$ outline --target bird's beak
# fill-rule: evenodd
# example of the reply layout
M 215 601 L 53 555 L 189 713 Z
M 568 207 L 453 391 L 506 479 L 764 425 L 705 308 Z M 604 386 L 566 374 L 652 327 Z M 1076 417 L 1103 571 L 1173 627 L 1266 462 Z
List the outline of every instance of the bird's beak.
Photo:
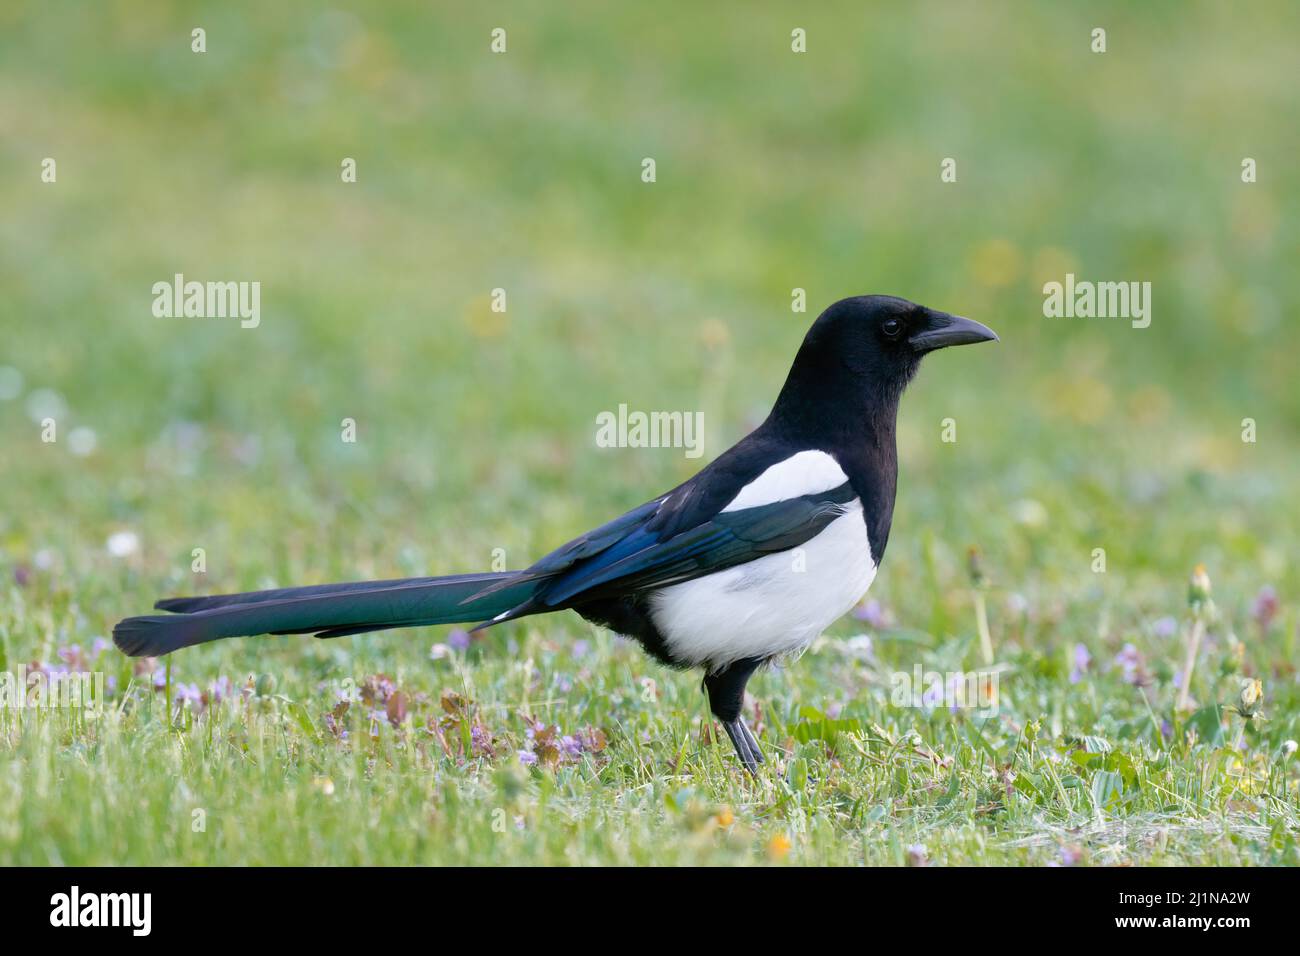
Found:
M 998 341 L 998 336 L 988 327 L 976 321 L 966 318 L 932 310 L 927 310 L 927 324 L 922 330 L 911 336 L 908 340 L 917 352 L 927 352 L 950 346 L 977 343 L 987 341 Z

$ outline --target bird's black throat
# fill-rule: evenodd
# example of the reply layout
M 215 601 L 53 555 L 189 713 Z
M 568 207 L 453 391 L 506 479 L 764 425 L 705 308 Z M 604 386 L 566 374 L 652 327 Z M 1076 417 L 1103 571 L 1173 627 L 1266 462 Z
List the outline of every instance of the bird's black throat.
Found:
M 776 442 L 826 451 L 836 458 L 861 501 L 874 563 L 880 566 L 889 536 L 897 485 L 897 419 L 902 393 L 915 372 L 920 359 L 913 359 L 896 367 L 856 368 L 843 355 L 805 342 L 767 421 L 761 426 Z

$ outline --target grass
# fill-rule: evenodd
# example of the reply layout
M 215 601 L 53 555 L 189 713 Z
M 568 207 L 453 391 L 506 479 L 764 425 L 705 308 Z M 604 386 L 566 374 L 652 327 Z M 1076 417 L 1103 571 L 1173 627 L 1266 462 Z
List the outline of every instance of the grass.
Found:
M 670 13 L 526 5 L 453 16 L 412 4 L 348 15 L 297 2 L 263 9 L 16 3 L 0 15 L 0 199 L 0 363 L 14 396 L 0 401 L 0 672 L 70 659 L 112 683 L 107 713 L 0 708 L 0 863 L 442 863 L 1297 864 L 1297 661 L 1300 395 L 1294 387 L 1298 119 L 1289 69 L 1300 22 L 1288 3 L 1240 19 L 1210 3 L 1057 8 L 1011 3 L 887 10 L 754 8 L 742 21 L 684 5 Z M 683 479 L 699 466 L 677 450 L 595 448 L 595 415 L 610 408 L 702 410 L 710 459 L 763 416 L 811 315 L 837 296 L 891 291 L 990 323 L 1003 343 L 931 357 L 903 402 L 895 531 L 866 618 L 841 621 L 798 662 L 754 680 L 752 712 L 773 762 L 747 781 L 707 720 L 697 675 L 669 672 L 570 615 L 523 621 L 457 650 L 443 628 L 346 638 L 237 640 L 179 653 L 148 674 L 94 641 L 162 595 L 487 568 L 500 548 L 514 567 Z M 180 270 L 192 278 L 261 280 L 263 324 L 153 318 L 150 286 Z M 1153 324 L 1042 318 L 1042 283 L 1077 276 L 1153 282 Z M 999 682 L 997 714 L 899 703 L 896 675 L 981 669 L 981 601 Z M 1186 581 L 1198 562 L 1207 565 L 1219 611 L 1201 639 L 1186 712 L 1176 708 L 1191 622 Z M 1232 713 L 1246 677 L 1262 680 L 1264 720 Z M 509 53 L 487 53 L 489 29 L 506 25 Z M 1108 26 L 1109 52 L 1088 51 L 1094 20 Z M 188 52 L 193 25 L 207 26 L 209 53 Z M 794 25 L 808 29 L 809 53 L 788 53 Z M 1277 614 L 1256 614 L 1266 584 L 1280 596 Z M 939 183 L 944 156 L 958 158 L 958 183 Z M 338 181 L 344 156 L 358 158 L 358 183 Z M 1242 156 L 1258 160 L 1259 182 L 1240 182 Z M 809 314 L 790 313 L 794 287 L 808 290 Z M 43 157 L 58 159 L 57 184 L 39 181 Z M 657 158 L 657 183 L 639 181 L 644 156 Z M 221 701 L 189 699 L 225 677 Z M 488 308 L 496 287 L 510 295 L 504 317 Z M 42 443 L 40 419 L 53 416 L 59 440 Z M 978 547 L 982 584 L 973 587 L 968 548 Z M 339 441 L 342 419 L 357 421 L 357 443 Z

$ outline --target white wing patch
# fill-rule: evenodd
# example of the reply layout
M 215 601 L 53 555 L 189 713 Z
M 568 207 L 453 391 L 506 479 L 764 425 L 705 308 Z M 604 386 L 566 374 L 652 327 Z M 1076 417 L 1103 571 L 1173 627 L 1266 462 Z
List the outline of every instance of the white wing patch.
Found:
M 768 555 L 745 564 L 658 590 L 651 597 L 651 613 L 674 658 L 715 671 L 736 660 L 748 657 L 764 658 L 798 653 L 862 598 L 876 575 L 860 501 L 855 499 L 844 506 L 844 513 L 801 547 Z
M 746 509 L 837 488 L 847 482 L 847 476 L 832 456 L 824 451 L 808 450 L 799 452 L 768 468 L 753 481 L 740 490 L 734 499 L 721 510 L 727 512 Z

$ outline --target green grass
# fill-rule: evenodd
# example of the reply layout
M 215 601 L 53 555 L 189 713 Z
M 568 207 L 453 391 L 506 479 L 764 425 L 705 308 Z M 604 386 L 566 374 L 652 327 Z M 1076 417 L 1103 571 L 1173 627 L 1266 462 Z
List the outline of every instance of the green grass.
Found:
M 900 493 L 889 551 L 872 592 L 893 622 L 842 621 L 800 660 L 750 684 L 770 765 L 751 783 L 713 738 L 696 675 L 669 672 L 570 615 L 523 621 L 434 660 L 440 628 L 346 638 L 237 640 L 175 654 L 162 689 L 110 648 L 89 666 L 115 680 L 109 713 L 92 722 L 69 710 L 0 712 L 0 863 L 909 863 L 1012 863 L 1297 864 L 1297 680 L 1300 393 L 1294 384 L 1299 125 L 1291 72 L 1300 16 L 1284 2 L 1241 16 L 1214 4 L 832 6 L 723 13 L 529 4 L 451 15 L 412 2 L 349 16 L 294 2 L 270 8 L 16 2 L 0 10 L 0 364 L 22 374 L 21 394 L 0 404 L 0 672 L 58 659 L 165 595 L 487 568 L 500 548 L 514 567 L 692 474 L 681 451 L 595 448 L 595 415 L 619 407 L 703 410 L 710 459 L 762 417 L 814 312 L 842 295 L 887 291 L 987 321 L 1003 343 L 931 357 L 903 402 Z M 890 699 L 894 674 L 982 667 L 966 549 L 979 547 L 1000 688 L 996 715 L 901 706 Z M 263 324 L 153 318 L 150 286 L 180 270 L 192 278 L 261 280 Z M 1043 319 L 1041 287 L 1065 274 L 1153 282 L 1153 323 Z M 1186 580 L 1197 562 L 1208 566 L 1220 614 L 1200 650 L 1188 713 L 1175 708 L 1188 616 Z M 605 741 L 549 766 L 521 766 L 529 718 Z M 387 674 L 405 705 L 358 701 L 330 724 L 338 690 Z M 1243 676 L 1262 680 L 1264 721 L 1213 709 L 1236 702 Z M 222 677 L 251 690 L 207 707 L 177 699 Z M 57 443 L 40 441 L 41 389 L 61 398 Z M 1261 628 L 1251 609 L 1262 586 L 1276 587 L 1281 611 Z M 1143 659 L 1144 688 L 1114 662 L 1129 643 Z M 121 530 L 138 535 L 139 551 L 115 558 L 105 541 Z M 506 56 L 486 52 L 493 26 L 510 30 Z M 1088 52 L 1094 25 L 1108 27 L 1109 53 Z M 188 52 L 194 25 L 208 28 L 208 54 Z M 69 447 L 78 427 L 97 437 L 88 456 Z M 809 53 L 788 52 L 792 27 L 808 29 Z M 939 160 L 957 157 L 958 183 L 939 183 Z M 355 186 L 338 181 L 343 156 L 359 160 Z M 810 314 L 790 313 L 793 287 L 807 289 Z M 510 295 L 505 317 L 487 310 L 494 287 Z M 58 159 L 58 183 L 39 181 L 43 157 Z M 1259 182 L 1240 182 L 1242 157 L 1258 160 Z M 658 182 L 639 181 L 642 157 L 657 158 Z M 357 420 L 358 443 L 339 441 L 341 419 Z M 1256 419 L 1258 442 L 1241 442 L 1241 419 Z M 207 573 L 191 573 L 192 549 L 205 549 Z M 1070 679 L 1079 644 L 1092 666 Z

